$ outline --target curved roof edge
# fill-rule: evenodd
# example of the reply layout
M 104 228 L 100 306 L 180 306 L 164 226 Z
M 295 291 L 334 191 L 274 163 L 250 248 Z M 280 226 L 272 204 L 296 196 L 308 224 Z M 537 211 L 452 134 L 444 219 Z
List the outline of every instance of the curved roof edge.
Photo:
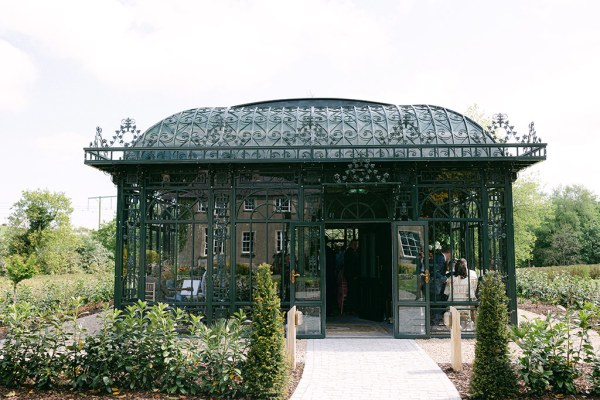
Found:
M 335 98 L 291 98 L 289 99 L 283 99 L 254 102 L 231 106 L 232 109 L 238 108 L 269 107 L 336 107 L 359 106 L 369 106 L 376 105 L 393 106 L 393 104 L 357 99 Z

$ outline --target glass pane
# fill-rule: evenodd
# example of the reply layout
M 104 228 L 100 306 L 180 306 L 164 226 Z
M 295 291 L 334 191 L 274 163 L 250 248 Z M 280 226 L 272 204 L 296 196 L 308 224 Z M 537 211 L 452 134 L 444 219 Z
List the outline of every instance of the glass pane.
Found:
M 426 273 L 424 253 L 424 226 L 400 226 L 398 230 L 397 238 L 398 242 L 397 278 L 398 290 L 397 296 L 399 301 L 406 300 L 425 300 L 426 296 L 426 283 L 425 279 Z
M 398 332 L 402 335 L 424 335 L 426 332 L 426 328 L 425 307 L 398 307 Z
M 321 335 L 321 307 L 313 307 L 297 306 L 298 311 L 302 312 L 302 323 L 297 326 L 297 334 L 302 335 Z
M 319 254 L 321 242 L 320 226 L 305 226 L 296 228 L 296 252 L 295 269 L 296 277 L 295 296 L 296 300 L 320 300 L 321 296 L 320 265 L 320 261 Z
M 289 302 L 289 295 L 290 273 L 289 269 L 290 265 L 289 245 L 289 224 L 285 223 L 270 223 L 268 231 L 268 253 L 273 255 L 271 263 L 273 275 L 272 278 L 275 284 L 278 295 L 283 302 Z

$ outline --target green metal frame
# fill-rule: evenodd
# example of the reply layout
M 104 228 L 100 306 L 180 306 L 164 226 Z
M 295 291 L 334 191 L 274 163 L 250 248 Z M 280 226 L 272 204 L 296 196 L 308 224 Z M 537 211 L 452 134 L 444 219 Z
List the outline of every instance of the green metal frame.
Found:
M 482 272 L 493 266 L 506 275 L 512 322 L 516 322 L 516 300 L 512 206 L 512 183 L 518 171 L 546 158 L 546 144 L 540 142 L 531 124 L 528 134 L 518 136 L 504 114 L 497 114 L 488 132 L 468 118 L 445 108 L 424 105 L 402 106 L 343 99 L 301 99 L 260 103 L 224 108 L 204 108 L 185 111 L 165 119 L 141 134 L 132 119 L 125 119 L 110 141 L 103 138 L 99 127 L 95 139 L 86 150 L 85 163 L 111 174 L 117 187 L 117 244 L 115 274 L 115 305 L 119 308 L 145 297 L 145 284 L 152 279 L 161 291 L 164 283 L 200 280 L 202 268 L 208 269 L 203 296 L 176 298 L 185 291 L 167 286 L 163 300 L 204 313 L 208 321 L 251 306 L 252 270 L 259 262 L 274 262 L 274 256 L 282 257 L 293 238 L 284 238 L 286 226 L 320 226 L 322 236 L 326 223 L 386 222 L 394 226 L 402 221 L 426 225 L 430 242 L 443 238 Z M 321 308 L 321 331 L 317 338 L 325 335 L 325 278 L 321 267 L 321 300 L 304 304 Z M 295 302 L 285 296 L 286 282 L 282 274 L 279 284 L 284 309 Z M 244 199 L 256 199 L 257 210 L 245 212 Z M 290 212 L 277 212 L 276 199 L 292 206 Z M 499 139 L 495 133 L 501 127 L 507 136 Z M 248 232 L 244 245 L 241 241 L 242 231 Z
M 416 300 L 403 300 L 399 298 L 398 275 L 398 256 L 399 252 L 398 241 L 398 228 L 403 227 L 422 227 L 424 234 L 423 241 L 425 244 L 429 243 L 428 232 L 428 226 L 427 222 L 408 221 L 404 222 L 396 222 L 391 224 L 392 246 L 392 252 L 391 256 L 392 268 L 392 281 L 394 316 L 394 338 L 418 338 L 429 337 L 431 333 L 430 320 L 430 298 L 429 281 L 426 282 L 425 289 L 425 299 L 420 301 Z M 400 306 L 410 308 L 425 308 L 423 319 L 425 330 L 424 334 L 412 334 L 402 333 L 398 310 Z M 426 270 L 430 269 L 428 256 L 424 260 Z
M 319 265 L 317 267 L 319 271 L 319 275 L 320 287 L 318 300 L 304 300 L 296 298 L 296 294 L 297 284 L 293 283 L 290 284 L 290 308 L 295 305 L 299 312 L 306 308 L 315 308 L 319 309 L 320 329 L 318 333 L 307 334 L 297 333 L 298 338 L 325 338 L 326 315 L 325 312 L 325 298 L 326 294 L 325 281 L 325 272 L 324 257 L 317 257 Z M 299 239 L 296 237 L 297 229 L 306 228 L 317 228 L 319 231 L 319 247 L 318 254 L 325 254 L 324 225 L 322 222 L 316 223 L 305 223 L 299 222 L 290 224 L 291 232 L 291 263 L 290 272 L 298 271 L 296 262 L 302 257 L 307 257 L 307 254 L 299 254 L 295 252 L 296 244 Z M 302 278 L 290 276 L 290 282 Z M 307 318 L 305 317 L 305 324 Z

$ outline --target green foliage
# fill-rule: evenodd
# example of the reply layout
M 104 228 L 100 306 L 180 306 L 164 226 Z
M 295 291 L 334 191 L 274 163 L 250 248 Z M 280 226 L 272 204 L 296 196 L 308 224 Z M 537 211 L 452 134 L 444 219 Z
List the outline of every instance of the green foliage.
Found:
M 83 299 L 73 299 L 65 309 L 58 308 L 54 314 L 45 318 L 39 318 L 40 311 L 30 303 L 24 302 L 8 305 L 4 319 L 7 329 L 6 341 L 0 349 L 0 384 L 11 386 L 35 385 L 44 388 L 60 385 L 70 385 L 77 389 L 86 390 L 90 389 L 114 393 L 114 389 L 148 390 L 176 394 L 200 394 L 212 399 L 263 398 L 248 395 L 245 383 L 242 378 L 249 346 L 249 324 L 243 312 L 236 313 L 229 321 L 220 320 L 211 326 L 204 325 L 200 316 L 189 316 L 180 309 L 172 309 L 161 303 L 151 306 L 141 301 L 128 307 L 123 311 L 105 309 L 102 318 L 102 326 L 99 332 L 87 335 L 76 322 Z M 181 336 L 189 328 L 191 336 Z
M 37 246 L 35 253 L 41 274 L 66 274 L 81 271 L 80 267 L 82 259 L 79 250 L 82 245 L 82 237 L 75 232 L 68 226 L 55 229 L 49 229 L 45 231 L 35 233 Z
M 83 305 L 90 304 L 106 303 L 112 300 L 114 287 L 114 276 L 110 274 L 97 274 L 93 275 L 77 274 L 75 275 L 59 275 L 49 276 L 39 275 L 31 279 L 27 279 L 20 284 L 17 293 L 17 302 L 27 302 L 31 304 L 32 309 L 36 314 L 36 318 L 43 320 L 50 316 L 59 312 L 73 313 L 71 298 L 79 297 Z M 0 316 L 5 316 L 13 300 L 12 291 L 8 292 L 8 283 L 7 279 L 0 279 L 0 286 L 0 295 Z M 6 324 L 2 317 L 0 325 Z
M 92 231 L 93 238 L 100 242 L 110 253 L 114 256 L 116 249 L 116 217 L 114 219 L 108 222 L 101 224 L 98 230 Z
M 539 268 L 521 269 L 517 270 L 517 295 L 521 297 L 541 302 L 560 305 L 569 308 L 580 308 L 586 303 L 592 303 L 600 306 L 600 280 L 596 280 L 575 275 L 570 272 L 579 270 L 581 274 L 585 274 L 586 269 L 590 275 L 595 274 L 595 270 L 591 265 L 587 268 L 578 267 L 566 268 Z
M 240 311 L 229 320 L 219 319 L 211 326 L 207 326 L 201 322 L 200 318 L 192 316 L 192 335 L 198 337 L 191 344 L 195 346 L 192 351 L 197 358 L 196 362 L 200 378 L 197 380 L 200 392 L 207 394 L 212 398 L 230 399 L 237 398 L 244 394 L 244 385 L 242 374 L 246 360 L 248 348 L 248 322 L 244 313 Z
M 91 235 L 82 232 L 81 237 L 80 245 L 77 249 L 80 261 L 78 267 L 86 273 L 94 273 L 103 272 L 107 273 L 112 271 L 114 267 L 114 254 L 104 247 L 101 242 L 100 242 Z
M 19 253 L 27 256 L 35 253 L 40 245 L 40 241 L 44 238 L 41 234 L 47 230 L 70 226 L 70 216 L 73 210 L 70 200 L 62 193 L 52 193 L 47 190 L 38 190 L 34 191 L 23 191 L 21 199 L 12 206 L 13 211 L 9 217 L 9 222 L 12 227 L 22 229 L 22 233 L 13 237 L 12 248 L 12 253 Z
M 529 261 L 533 259 L 533 253 L 537 237 L 536 233 L 540 228 L 544 220 L 549 218 L 550 206 L 549 202 L 541 189 L 541 185 L 538 178 L 530 175 L 524 175 L 519 177 L 513 186 L 513 201 L 515 248 L 515 261 L 517 266 L 525 266 Z
M 82 331 L 77 325 L 76 320 L 81 303 L 80 299 L 73 299 L 70 308 L 74 311 L 70 314 L 66 312 L 58 312 L 43 321 L 37 317 L 37 313 L 31 303 L 19 303 L 10 305 L 4 318 L 7 328 L 7 332 L 4 344 L 0 350 L 0 381 L 3 385 L 19 387 L 28 384 L 43 388 L 53 387 L 63 383 L 71 375 L 75 373 L 81 354 L 80 344 Z
M 22 256 L 17 255 L 13 255 L 8 258 L 6 267 L 7 275 L 13 285 L 13 299 L 15 303 L 17 299 L 17 285 L 23 280 L 32 278 L 36 272 L 35 260 L 31 256 L 25 260 Z
M 244 380 L 248 393 L 252 399 L 280 399 L 284 397 L 287 380 L 288 366 L 285 354 L 284 326 L 280 308 L 280 300 L 276 292 L 276 288 L 271 278 L 271 270 L 270 265 L 263 263 L 258 266 L 256 288 L 254 292 L 254 307 L 252 315 L 252 330 L 249 353 L 246 367 L 243 371 Z
M 169 310 L 167 305 L 160 303 L 150 308 L 145 302 L 140 301 L 136 304 L 128 306 L 124 312 L 114 311 L 106 313 L 100 333 L 85 340 L 83 346 L 84 354 L 78 367 L 79 373 L 73 378 L 73 386 L 82 388 L 103 389 L 110 393 L 113 387 L 147 390 L 157 389 L 169 393 L 193 393 L 193 388 L 190 384 L 193 374 L 189 357 L 184 352 L 183 342 L 179 340 L 177 330 L 187 319 L 181 309 Z
M 515 340 L 522 350 L 518 360 L 519 372 L 529 392 L 535 395 L 541 395 L 548 391 L 561 394 L 577 394 L 577 389 L 574 382 L 583 376 L 596 386 L 596 390 L 600 390 L 596 380 L 595 370 L 586 376 L 581 367 L 584 362 L 598 363 L 598 359 L 590 342 L 589 331 L 600 316 L 600 308 L 588 303 L 576 312 L 568 310 L 564 316 L 556 317 L 549 313 L 545 319 L 537 319 L 524 323 L 519 327 L 513 328 Z
M 464 114 L 465 115 L 473 120 L 481 126 L 482 128 L 487 130 L 491 124 L 491 120 L 484 110 L 482 110 L 476 102 L 468 107 Z
M 595 195 L 583 187 L 578 185 L 558 188 L 550 198 L 551 212 L 537 232 L 538 239 L 534 253 L 534 260 L 536 265 L 567 265 L 579 263 L 600 263 L 600 253 L 598 245 L 600 241 L 600 208 L 599 203 Z
M 470 385 L 470 395 L 472 399 L 500 399 L 511 398 L 516 394 L 517 382 L 515 374 L 511 366 L 508 348 L 509 336 L 507 298 L 505 294 L 505 287 L 499 275 L 492 273 L 487 273 L 480 284 L 479 297 L 480 303 L 478 309 L 475 354 L 475 358 L 473 366 L 473 374 Z
M 9 255 L 9 227 L 0 225 L 0 275 L 6 275 L 6 259 Z
M 34 191 L 23 191 L 21 199 L 12 206 L 13 211 L 9 218 L 9 222 L 12 226 L 25 228 L 31 231 L 42 231 L 53 226 L 60 226 L 69 225 L 70 221 L 70 216 L 73 211 L 70 199 L 63 193 L 52 193 L 47 190 L 36 190 Z

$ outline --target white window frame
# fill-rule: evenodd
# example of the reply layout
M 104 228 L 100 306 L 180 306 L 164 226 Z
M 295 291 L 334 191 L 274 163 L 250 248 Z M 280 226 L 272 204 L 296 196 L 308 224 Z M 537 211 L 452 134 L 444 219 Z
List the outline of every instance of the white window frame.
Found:
M 244 211 L 254 211 L 256 207 L 256 202 L 255 198 L 246 198 L 248 199 L 244 199 L 244 203 L 243 207 Z
M 220 243 L 215 240 L 213 235 L 213 255 L 222 254 L 224 254 L 224 243 Z M 208 250 L 207 252 L 208 246 L 207 247 L 208 241 L 208 229 L 206 226 L 204 229 L 204 251 L 203 249 L 204 256 L 208 256 Z
M 241 242 L 241 254 L 253 254 L 253 250 L 256 238 L 256 231 L 242 231 Z
M 284 248 L 284 231 L 280 230 L 276 230 L 278 231 L 275 231 L 275 249 L 276 253 L 278 253 L 283 252 Z
M 285 197 L 281 197 L 279 198 L 275 198 L 274 201 L 275 212 L 283 213 L 284 212 L 291 212 L 291 202 L 289 198 Z

